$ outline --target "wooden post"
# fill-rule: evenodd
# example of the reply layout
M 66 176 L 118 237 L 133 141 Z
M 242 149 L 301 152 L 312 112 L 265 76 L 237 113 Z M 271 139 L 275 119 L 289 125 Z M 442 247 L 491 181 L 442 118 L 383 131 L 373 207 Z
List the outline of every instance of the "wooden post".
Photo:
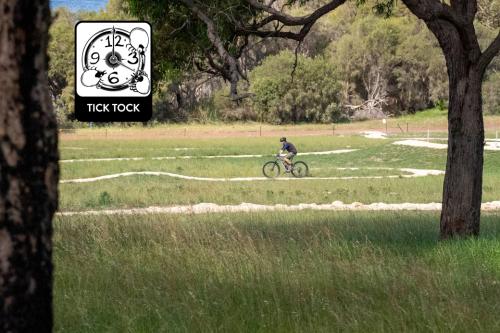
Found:
M 187 128 L 185 128 L 184 131 L 184 136 L 188 135 L 187 134 Z
M 259 131 L 261 137 L 262 135 L 262 126 L 260 126 L 260 130 Z
M 400 123 L 397 123 L 397 125 L 401 132 L 404 133 L 404 132 L 403 128 L 398 124 Z
M 407 134 L 409 131 L 409 125 L 407 121 Z

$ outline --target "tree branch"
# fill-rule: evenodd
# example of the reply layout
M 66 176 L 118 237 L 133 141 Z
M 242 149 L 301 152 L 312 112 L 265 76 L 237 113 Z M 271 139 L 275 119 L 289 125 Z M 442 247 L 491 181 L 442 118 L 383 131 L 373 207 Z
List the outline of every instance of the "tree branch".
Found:
M 478 7 L 477 4 L 477 0 L 450 0 L 451 8 L 465 17 L 469 22 L 473 22 L 475 16 L 477 12 Z
M 232 99 L 237 100 L 237 86 L 240 76 L 240 72 L 238 64 L 234 57 L 231 56 L 224 46 L 224 43 L 218 33 L 214 22 L 191 0 L 180 0 L 185 5 L 203 22 L 204 22 L 207 28 L 207 36 L 223 62 L 228 66 L 228 70 L 221 71 L 221 74 L 227 74 L 223 76 L 230 81 L 230 94 Z
M 329 2 L 308 15 L 297 17 L 292 16 L 275 9 L 256 0 L 246 0 L 251 6 L 255 8 L 271 14 L 271 15 L 267 17 L 256 26 L 256 28 L 261 27 L 272 21 L 278 21 L 282 23 L 287 26 L 299 26 L 308 24 L 312 22 L 313 23 L 319 19 L 319 18 L 335 9 L 347 1 L 345 0 L 334 0 Z
M 461 0 L 452 1 L 453 7 L 437 0 L 402 0 L 408 8 L 414 15 L 426 22 L 430 30 L 440 39 L 440 33 L 432 27 L 440 26 L 439 20 L 445 21 L 451 24 L 457 31 L 465 51 L 469 53 L 469 59 L 473 62 L 478 61 L 481 52 L 474 28 L 473 21 L 477 7 L 470 4 L 462 4 Z M 469 0 L 466 2 L 476 2 L 476 0 Z M 444 43 L 448 41 L 441 41 Z
M 442 19 L 450 22 L 455 26 L 464 26 L 467 22 L 459 15 L 448 5 L 437 0 L 403 0 L 403 1 L 413 14 L 414 14 L 419 18 L 425 21 L 430 21 L 438 19 Z
M 308 33 L 314 24 L 314 21 L 305 25 L 301 28 L 299 32 L 286 31 L 276 30 L 261 30 L 249 28 L 241 28 L 237 30 L 237 34 L 245 36 L 252 35 L 263 38 L 268 38 L 275 37 L 294 40 L 298 41 L 302 41 Z
M 497 36 L 493 42 L 490 45 L 482 54 L 479 60 L 478 64 L 479 70 L 480 70 L 482 74 L 486 69 L 489 64 L 493 59 L 500 51 L 500 31 Z
M 235 22 L 237 26 L 236 33 L 245 36 L 252 35 L 264 38 L 276 37 L 295 40 L 299 42 L 303 40 L 317 20 L 328 13 L 334 10 L 348 0 L 334 0 L 329 2 L 308 15 L 296 17 L 282 12 L 272 7 L 256 0 L 246 0 L 250 5 L 256 9 L 264 11 L 270 15 L 261 20 L 250 25 L 243 25 L 239 22 Z M 260 30 L 265 26 L 273 22 L 280 22 L 283 26 L 279 29 L 275 27 L 275 30 Z M 303 26 L 298 32 L 288 31 L 280 31 L 284 26 L 290 27 L 299 26 Z

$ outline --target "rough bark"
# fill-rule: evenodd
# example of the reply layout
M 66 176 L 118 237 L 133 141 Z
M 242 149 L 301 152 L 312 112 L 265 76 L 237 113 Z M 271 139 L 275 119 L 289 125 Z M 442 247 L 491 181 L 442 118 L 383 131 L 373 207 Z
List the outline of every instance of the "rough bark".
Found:
M 440 44 L 446 59 L 449 79 L 448 143 L 448 152 L 445 178 L 443 188 L 443 204 L 440 223 L 440 239 L 446 239 L 455 237 L 478 236 L 480 229 L 483 167 L 484 131 L 482 108 L 481 83 L 484 72 L 481 67 L 481 52 L 474 32 L 473 23 L 475 8 L 470 2 L 456 1 L 451 2 L 453 14 L 458 19 L 454 21 L 428 19 L 426 22 L 429 28 L 436 36 Z M 457 22 L 463 22 L 457 28 Z
M 51 253 L 52 219 L 57 206 L 58 193 L 57 188 L 59 174 L 58 163 L 56 119 L 52 111 L 47 80 L 47 48 L 50 13 L 48 0 L 0 0 L 0 85 L 2 92 L 0 99 L 0 332 L 52 332 L 52 272 Z
M 441 240 L 456 237 L 478 236 L 480 229 L 480 222 L 482 191 L 484 136 L 481 83 L 486 66 L 498 52 L 500 42 L 497 38 L 486 51 L 481 52 L 473 24 L 477 8 L 477 1 L 452 0 L 450 5 L 434 0 L 402 0 L 416 16 L 425 21 L 428 27 L 437 38 L 446 59 L 449 79 L 448 147 L 447 165 L 443 189 L 443 205 L 440 223 L 440 234 Z
M 448 123 L 448 151 L 447 162 L 443 193 L 443 205 L 440 224 L 440 238 L 445 239 L 460 236 L 478 236 L 480 229 L 480 214 L 482 193 L 484 135 L 484 129 L 482 109 L 481 86 L 482 76 L 474 65 L 469 64 L 463 55 L 455 55 L 456 58 L 463 58 L 456 61 L 464 64 L 459 68 L 453 68 L 450 72 L 450 93 Z

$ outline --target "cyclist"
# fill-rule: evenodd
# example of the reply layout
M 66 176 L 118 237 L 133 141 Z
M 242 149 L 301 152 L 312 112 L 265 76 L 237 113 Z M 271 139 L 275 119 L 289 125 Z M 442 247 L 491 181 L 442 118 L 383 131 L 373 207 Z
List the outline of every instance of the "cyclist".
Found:
M 290 142 L 287 141 L 286 137 L 281 137 L 280 140 L 281 144 L 282 142 L 282 147 L 279 154 L 283 154 L 286 150 L 288 152 L 284 158 L 284 163 L 286 168 L 286 172 L 290 172 L 291 170 L 292 160 L 297 154 L 297 150 L 295 146 Z

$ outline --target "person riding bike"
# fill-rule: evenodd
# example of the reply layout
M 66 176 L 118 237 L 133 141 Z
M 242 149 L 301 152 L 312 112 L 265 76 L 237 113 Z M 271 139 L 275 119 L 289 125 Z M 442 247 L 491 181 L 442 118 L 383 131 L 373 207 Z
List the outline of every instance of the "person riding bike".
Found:
M 283 154 L 286 150 L 288 152 L 284 158 L 284 163 L 286 168 L 286 172 L 290 172 L 293 158 L 297 155 L 297 150 L 295 146 L 290 142 L 287 141 L 286 137 L 281 137 L 280 140 L 281 144 L 282 142 L 282 147 L 279 154 Z

